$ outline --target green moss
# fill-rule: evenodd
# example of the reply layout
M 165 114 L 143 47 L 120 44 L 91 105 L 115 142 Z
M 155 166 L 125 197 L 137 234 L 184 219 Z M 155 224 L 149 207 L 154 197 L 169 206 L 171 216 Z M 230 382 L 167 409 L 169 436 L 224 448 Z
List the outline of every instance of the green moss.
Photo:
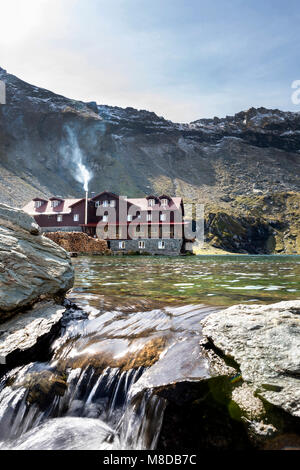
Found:
M 228 405 L 228 411 L 231 418 L 237 421 L 241 421 L 242 413 L 242 412 L 238 404 L 231 400 Z

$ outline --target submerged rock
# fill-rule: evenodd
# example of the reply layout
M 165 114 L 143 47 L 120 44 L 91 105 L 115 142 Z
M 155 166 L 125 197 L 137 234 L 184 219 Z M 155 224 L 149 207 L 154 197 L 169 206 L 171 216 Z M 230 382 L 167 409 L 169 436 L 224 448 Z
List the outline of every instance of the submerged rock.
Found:
M 240 369 L 241 375 L 244 381 L 252 385 L 256 394 L 264 400 L 294 416 L 300 417 L 300 389 L 299 385 L 300 371 L 300 301 L 287 301 L 269 305 L 237 305 L 202 319 L 203 333 L 213 345 L 225 355 L 235 361 Z
M 0 448 L 2 450 L 68 450 L 105 450 L 118 449 L 120 445 L 117 436 L 111 428 L 99 419 L 95 419 L 75 417 L 64 417 L 50 420 L 33 429 L 19 438 L 11 444 L 7 443 L 3 443 Z
M 50 370 L 45 369 L 43 370 L 30 372 L 20 379 L 17 377 L 15 383 L 13 383 L 13 387 L 25 387 L 28 391 L 26 399 L 28 403 L 32 404 L 37 403 L 41 409 L 49 409 L 55 397 L 60 396 L 64 396 L 68 386 L 66 381 L 66 377 Z
M 29 307 L 37 301 L 47 298 L 61 297 L 73 284 L 74 273 L 70 258 L 66 251 L 50 240 L 39 234 L 39 230 L 33 218 L 18 209 L 12 208 L 0 203 L 0 322 L 11 316 L 19 309 Z

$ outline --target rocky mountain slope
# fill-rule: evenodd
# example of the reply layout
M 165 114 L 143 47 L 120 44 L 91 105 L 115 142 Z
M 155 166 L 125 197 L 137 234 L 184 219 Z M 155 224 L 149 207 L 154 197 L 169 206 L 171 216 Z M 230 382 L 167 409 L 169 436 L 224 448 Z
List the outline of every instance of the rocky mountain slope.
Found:
M 160 194 L 166 192 L 172 195 L 182 196 L 186 202 L 205 203 L 207 225 L 209 233 L 207 241 L 219 248 L 234 251 L 248 251 L 257 252 L 297 252 L 297 238 L 299 211 L 300 138 L 300 114 L 262 108 L 248 110 L 226 118 L 201 119 L 189 124 L 176 124 L 148 111 L 85 103 L 69 99 L 26 83 L 0 69 L 0 79 L 6 83 L 7 95 L 7 105 L 0 105 L 0 202 L 22 206 L 34 196 L 49 196 L 54 194 L 66 197 L 77 197 L 83 194 L 82 184 L 76 180 L 76 163 L 79 155 L 92 173 L 89 191 L 99 192 L 106 189 L 134 198 L 149 193 Z M 226 241 L 228 231 L 225 226 L 215 228 L 222 212 L 237 218 L 243 227 L 244 238 L 248 234 L 248 245 L 239 239 Z M 287 195 L 285 200 L 293 201 L 288 217 L 280 211 L 273 211 L 273 193 Z M 276 223 L 278 215 L 285 218 L 280 228 L 270 225 L 271 220 Z M 281 230 L 277 247 L 269 236 L 275 237 L 274 230 Z M 256 205 L 254 218 L 258 224 L 258 230 L 247 230 L 254 224 L 252 206 Z M 257 249 L 253 243 L 264 232 L 263 242 Z M 288 243 L 283 242 L 284 237 L 289 239 Z M 295 234 L 290 238 L 291 231 Z

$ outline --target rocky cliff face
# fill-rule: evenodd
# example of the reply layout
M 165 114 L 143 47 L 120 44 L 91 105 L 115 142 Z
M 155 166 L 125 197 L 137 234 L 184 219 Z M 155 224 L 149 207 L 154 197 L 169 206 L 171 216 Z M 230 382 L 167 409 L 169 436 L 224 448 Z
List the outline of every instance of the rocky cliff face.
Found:
M 76 152 L 81 152 L 83 161 L 93 173 L 89 190 L 97 192 L 105 189 L 133 197 L 151 193 L 167 193 L 183 197 L 185 201 L 205 203 L 207 218 L 209 212 L 215 214 L 221 208 L 227 213 L 231 211 L 238 217 L 243 217 L 245 212 L 238 198 L 246 196 L 251 200 L 261 195 L 299 191 L 300 149 L 300 114 L 254 107 L 227 118 L 201 119 L 189 124 L 176 124 L 147 111 L 78 102 L 28 84 L 0 69 L 0 79 L 6 83 L 7 95 L 7 105 L 0 105 L 0 197 L 2 202 L 21 206 L 34 196 L 45 196 L 56 195 L 77 197 L 82 195 L 82 185 L 76 181 Z M 297 251 L 295 243 L 291 243 L 290 253 Z M 215 246 L 225 246 L 218 240 Z

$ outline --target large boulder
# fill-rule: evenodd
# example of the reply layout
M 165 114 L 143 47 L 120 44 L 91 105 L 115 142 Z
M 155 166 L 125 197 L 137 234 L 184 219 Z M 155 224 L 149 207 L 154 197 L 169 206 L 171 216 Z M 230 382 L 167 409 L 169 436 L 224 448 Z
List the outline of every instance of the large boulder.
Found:
M 0 324 L 0 371 L 2 366 L 14 367 L 35 359 L 36 360 L 38 354 L 46 353 L 52 339 L 58 331 L 62 317 L 65 311 L 64 307 L 56 304 L 52 301 L 45 301 L 35 304 L 32 309 L 26 312 L 17 314 L 12 318 Z
M 34 219 L 20 210 L 0 203 L 0 322 L 11 316 L 17 311 L 30 306 L 40 300 L 60 297 L 73 286 L 74 273 L 70 258 L 67 252 L 49 239 L 41 235 Z
M 257 396 L 295 416 L 300 418 L 300 389 L 299 385 L 300 369 L 300 300 L 296 301 L 285 301 L 270 305 L 237 305 L 210 315 L 202 320 L 203 334 L 213 345 L 217 350 L 222 352 L 227 357 L 234 360 L 240 368 L 242 379 L 253 387 Z

